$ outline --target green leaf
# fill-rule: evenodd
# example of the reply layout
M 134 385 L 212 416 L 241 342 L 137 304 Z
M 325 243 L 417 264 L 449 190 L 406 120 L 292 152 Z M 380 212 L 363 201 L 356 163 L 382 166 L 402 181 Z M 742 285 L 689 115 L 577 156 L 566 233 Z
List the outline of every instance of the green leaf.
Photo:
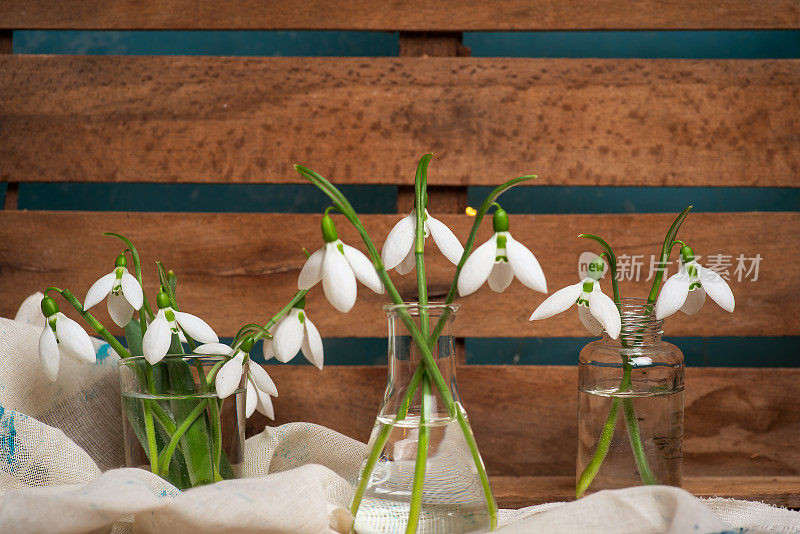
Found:
M 671 250 L 678 232 L 683 222 L 688 215 L 693 206 L 689 205 L 675 218 L 667 233 L 663 245 L 659 262 L 659 267 L 656 272 L 648 299 L 648 304 L 653 304 L 656 300 L 664 272 L 664 268 L 668 261 Z
M 126 339 L 129 351 L 132 356 L 143 356 L 142 343 L 142 336 L 140 324 L 137 319 L 132 318 L 124 329 Z

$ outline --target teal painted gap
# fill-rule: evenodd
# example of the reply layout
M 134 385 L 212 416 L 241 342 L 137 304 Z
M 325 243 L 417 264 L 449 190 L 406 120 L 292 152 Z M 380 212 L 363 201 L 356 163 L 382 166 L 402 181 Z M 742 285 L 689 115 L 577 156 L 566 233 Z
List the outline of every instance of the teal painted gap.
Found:
M 318 213 L 329 205 L 327 197 L 311 184 L 179 184 L 117 183 L 20 183 L 18 209 L 41 210 L 141 211 Z M 793 188 L 685 187 L 587 187 L 542 186 L 538 187 L 521 187 L 501 198 L 502 205 L 508 212 L 517 214 L 644 213 L 677 212 L 692 203 L 696 212 L 800 211 L 800 189 Z M 360 213 L 396 213 L 397 187 L 385 185 L 341 185 L 341 189 Z M 469 187 L 468 204 L 477 207 L 489 193 L 492 187 Z
M 679 212 L 688 205 L 693 205 L 695 212 L 795 211 L 800 211 L 800 188 L 694 187 L 612 187 L 598 186 L 576 187 L 554 186 L 538 186 L 534 187 L 517 187 L 512 194 L 505 194 L 499 201 L 504 208 L 511 213 L 557 214 L 606 213 L 642 213 Z M 469 187 L 468 192 L 468 205 L 478 206 L 491 191 L 493 187 Z
M 312 184 L 187 184 L 111 183 L 20 183 L 18 203 L 19 209 L 38 210 L 136 211 L 197 212 L 265 212 L 288 213 L 320 213 L 331 204 L 329 198 Z M 343 185 L 339 187 L 359 213 L 396 213 L 397 187 L 384 185 Z
M 398 33 L 384 32 L 328 31 L 97 31 L 27 30 L 13 32 L 13 53 L 36 54 L 137 55 L 179 55 L 296 56 L 397 56 L 399 49 Z
M 678 346 L 684 354 L 686 365 L 697 367 L 800 367 L 800 336 L 763 337 L 664 337 L 665 340 Z M 486 365 L 576 365 L 580 349 L 597 338 L 467 338 L 466 343 L 466 364 Z
M 470 47 L 474 57 L 537 57 L 624 58 L 759 59 L 778 58 L 800 58 L 800 30 L 778 30 L 738 31 L 575 31 L 553 32 L 473 32 L 464 34 L 464 45 Z
M 198 55 L 287 56 L 396 56 L 399 49 L 397 33 L 377 32 L 297 31 L 36 31 L 14 31 L 14 53 L 68 54 Z M 539 32 L 465 32 L 464 43 L 475 57 L 571 57 L 638 58 L 787 58 L 800 57 L 800 30 L 759 31 L 587 31 Z

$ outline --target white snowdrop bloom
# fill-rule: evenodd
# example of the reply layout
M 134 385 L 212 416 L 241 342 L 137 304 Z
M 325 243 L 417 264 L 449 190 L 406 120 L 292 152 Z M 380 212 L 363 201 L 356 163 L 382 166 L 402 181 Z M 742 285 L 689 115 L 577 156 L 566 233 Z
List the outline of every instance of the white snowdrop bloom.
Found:
M 580 282 L 561 289 L 552 294 L 536 308 L 529 320 L 538 320 L 545 319 L 567 310 L 574 304 L 578 305 L 579 318 L 585 327 L 594 335 L 599 335 L 604 329 L 612 339 L 616 339 L 620 334 L 621 326 L 621 318 L 619 310 L 612 299 L 602 292 L 599 281 L 591 277 L 601 277 L 603 270 L 602 259 L 597 258 L 598 268 L 589 270 L 589 275 Z
M 493 217 L 493 225 L 494 233 L 491 238 L 472 252 L 467 259 L 460 273 L 457 285 L 460 296 L 466 296 L 478 290 L 488 278 L 489 288 L 500 293 L 509 286 L 515 276 L 523 285 L 540 292 L 547 293 L 546 279 L 538 261 L 531 251 L 513 238 L 509 232 L 508 216 L 504 210 L 498 208 Z
M 248 336 L 242 342 L 236 350 L 222 343 L 211 343 L 198 346 L 194 352 L 200 354 L 211 354 L 229 356 L 229 360 L 220 368 L 215 377 L 215 389 L 219 398 L 226 398 L 235 392 L 241 381 L 241 377 L 244 371 L 246 377 L 245 383 L 246 393 L 245 411 L 248 418 L 257 410 L 269 418 L 274 420 L 274 410 L 270 396 L 278 396 L 277 388 L 267 372 L 259 365 L 255 363 L 248 356 L 245 370 L 245 357 L 252 349 L 254 342 L 252 337 Z
M 95 351 L 90 337 L 80 325 L 60 312 L 55 300 L 50 297 L 44 297 L 41 302 L 41 308 L 46 320 L 45 324 L 39 339 L 39 356 L 45 374 L 49 380 L 55 381 L 59 372 L 60 359 L 62 355 L 76 360 L 95 364 L 96 358 Z
M 152 365 L 162 360 L 167 353 L 171 344 L 173 334 L 182 334 L 181 330 L 185 331 L 188 336 L 201 343 L 219 343 L 218 337 L 211 327 L 203 320 L 193 315 L 175 310 L 170 305 L 168 296 L 161 291 L 157 297 L 158 311 L 155 318 L 148 328 L 143 338 L 142 346 L 145 359 Z
M 416 230 L 416 208 L 410 214 L 399 221 L 392 229 L 388 235 L 382 249 L 381 257 L 386 271 L 395 268 L 400 275 L 408 274 L 415 268 L 416 262 L 414 247 Z M 463 247 L 456 236 L 444 223 L 433 217 L 425 210 L 423 228 L 425 238 L 432 236 L 435 243 L 444 256 L 454 265 L 458 264 L 463 253 Z
M 84 300 L 84 310 L 88 310 L 107 297 L 108 312 L 114 323 L 121 327 L 126 326 L 133 316 L 133 311 L 141 309 L 143 302 L 143 292 L 141 286 L 136 278 L 128 272 L 125 254 L 120 254 L 116 260 L 114 271 L 100 278 L 90 287 Z
M 365 255 L 355 248 L 345 244 L 339 238 L 332 219 L 328 215 L 324 215 L 321 222 L 324 246 L 312 254 L 305 263 L 298 277 L 298 289 L 307 290 L 322 281 L 324 294 L 334 308 L 344 313 L 349 312 L 355 303 L 357 294 L 356 279 L 378 294 L 384 293 L 384 287 L 372 263 Z
M 264 340 L 264 356 L 267 360 L 274 357 L 280 362 L 285 363 L 292 360 L 300 350 L 308 361 L 321 370 L 323 366 L 324 357 L 322 340 L 318 330 L 310 320 L 302 307 L 305 305 L 304 299 L 285 316 L 278 321 L 275 326 L 272 340 Z
M 681 259 L 678 273 L 670 277 L 663 286 L 656 302 L 655 311 L 657 319 L 663 319 L 673 314 L 679 310 L 689 315 L 697 313 L 704 303 L 707 294 L 723 309 L 732 313 L 735 307 L 735 299 L 729 286 L 719 274 L 698 264 L 690 247 L 683 245 L 681 249 Z

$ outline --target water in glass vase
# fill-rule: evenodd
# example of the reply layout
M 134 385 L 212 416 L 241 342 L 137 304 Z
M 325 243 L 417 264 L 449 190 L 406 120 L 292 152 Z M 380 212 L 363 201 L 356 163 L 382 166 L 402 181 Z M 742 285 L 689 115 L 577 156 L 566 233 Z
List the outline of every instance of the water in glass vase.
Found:
M 418 533 L 457 533 L 489 530 L 490 519 L 480 479 L 462 430 L 455 418 L 435 417 L 426 425 L 430 430 L 430 436 Z M 373 471 L 355 522 L 355 531 L 359 533 L 376 533 L 405 532 L 408 519 L 420 425 L 419 416 L 411 416 L 393 425 L 394 416 L 381 416 L 377 420 L 367 448 L 371 448 L 384 428 L 390 427 L 389 435 L 378 462 Z
M 682 479 L 683 391 L 683 387 L 671 389 L 655 387 L 643 391 L 640 384 L 638 391 L 619 393 L 616 388 L 604 389 L 579 389 L 578 399 L 579 443 L 577 470 L 579 476 L 590 462 L 596 450 L 599 437 L 615 402 L 618 406 L 616 423 L 608 452 L 589 490 L 622 488 L 642 484 L 642 477 L 631 443 L 626 416 L 636 418 L 642 447 L 649 469 L 659 484 L 681 486 Z

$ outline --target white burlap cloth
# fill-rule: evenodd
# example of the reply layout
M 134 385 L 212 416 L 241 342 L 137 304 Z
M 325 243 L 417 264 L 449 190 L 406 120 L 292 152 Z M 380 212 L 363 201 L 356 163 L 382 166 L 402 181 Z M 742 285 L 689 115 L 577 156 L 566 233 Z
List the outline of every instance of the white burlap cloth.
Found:
M 346 509 L 353 490 L 348 482 L 360 468 L 365 445 L 317 424 L 295 423 L 269 429 L 247 440 L 243 479 L 227 481 L 182 492 L 145 470 L 116 468 L 124 463 L 121 430 L 121 415 L 115 355 L 105 343 L 97 341 L 98 363 L 91 367 L 62 358 L 58 381 L 50 384 L 38 366 L 38 340 L 42 325 L 38 307 L 41 295 L 28 298 L 14 321 L 0 318 L 0 533 L 125 533 L 189 532 L 193 534 L 269 532 L 316 533 L 346 530 L 350 519 Z M 517 510 L 500 510 L 500 532 L 605 533 L 646 533 L 773 532 L 800 533 L 800 513 L 752 502 L 723 499 L 699 500 L 681 489 L 666 487 L 641 487 L 601 492 L 571 503 L 554 503 Z

